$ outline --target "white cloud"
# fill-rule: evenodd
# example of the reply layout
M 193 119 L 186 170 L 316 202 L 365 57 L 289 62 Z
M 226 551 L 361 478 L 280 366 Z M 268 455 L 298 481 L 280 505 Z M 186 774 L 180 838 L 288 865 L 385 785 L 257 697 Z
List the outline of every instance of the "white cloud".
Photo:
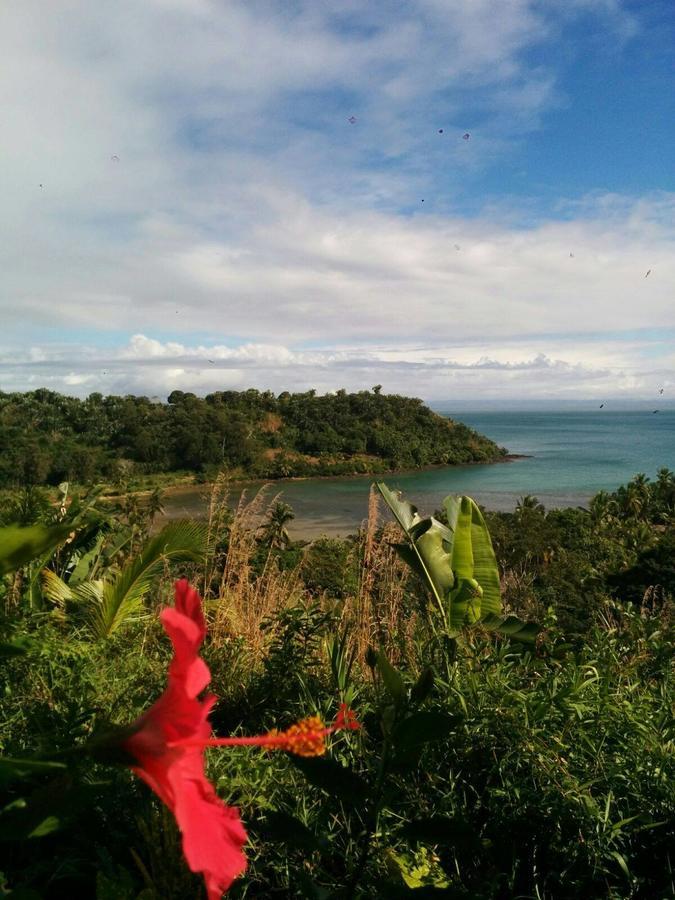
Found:
M 524 50 L 558 38 L 568 16 L 593 15 L 612 28 L 607 40 L 630 33 L 634 23 L 616 0 L 575 0 L 570 4 L 529 0 L 420 0 L 366 5 L 350 0 L 217 2 L 213 0 L 123 0 L 115 5 L 69 0 L 55 9 L 33 0 L 5 7 L 0 32 L 0 100 L 5 138 L 0 145 L 0 243 L 1 387 L 51 385 L 67 390 L 140 391 L 165 395 L 176 386 L 202 392 L 229 385 L 308 387 L 362 386 L 388 377 L 389 388 L 438 398 L 447 390 L 514 392 L 641 389 L 653 367 L 649 352 L 628 349 L 624 338 L 599 340 L 598 333 L 674 328 L 674 195 L 634 198 L 600 194 L 561 201 L 557 219 L 540 218 L 523 228 L 508 206 L 471 219 L 452 213 L 452 198 L 467 174 L 483 169 L 562 100 L 555 66 L 527 65 Z M 429 173 L 441 160 L 448 179 L 448 206 L 435 208 Z M 474 130 L 460 97 L 469 88 L 480 101 L 480 122 Z M 468 143 L 460 139 L 466 127 L 475 135 Z M 107 350 L 91 337 L 105 333 Z
M 562 402 L 582 404 L 594 399 L 645 402 L 654 401 L 660 386 L 666 390 L 660 402 L 668 404 L 675 387 L 671 355 L 652 339 L 626 341 L 592 338 L 574 344 L 562 339 L 536 339 L 470 346 L 422 347 L 409 344 L 397 347 L 292 349 L 283 345 L 246 344 L 233 347 L 218 345 L 188 345 L 160 341 L 137 333 L 126 345 L 103 352 L 98 348 L 84 346 L 60 348 L 36 363 L 29 355 L 23 360 L 7 353 L 0 356 L 0 390 L 31 389 L 45 383 L 55 390 L 84 395 L 96 390 L 105 393 L 136 393 L 164 397 L 176 388 L 201 394 L 227 389 L 305 390 L 311 386 L 324 393 L 343 387 L 355 391 L 381 382 L 386 391 L 417 395 L 436 402 L 455 404 L 455 408 L 499 403 Z

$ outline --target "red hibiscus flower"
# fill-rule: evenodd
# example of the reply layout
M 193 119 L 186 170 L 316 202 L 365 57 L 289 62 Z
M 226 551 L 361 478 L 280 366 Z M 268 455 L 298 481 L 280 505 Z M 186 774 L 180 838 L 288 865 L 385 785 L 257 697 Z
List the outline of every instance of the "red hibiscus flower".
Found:
M 161 697 L 134 724 L 131 735 L 123 740 L 122 747 L 137 762 L 131 768 L 157 795 L 173 813 L 182 835 L 183 851 L 190 870 L 203 873 L 209 900 L 218 900 L 247 865 L 242 849 L 247 837 L 237 809 L 226 805 L 218 796 L 205 774 L 204 748 L 208 746 L 252 745 L 310 756 L 325 753 L 325 736 L 337 730 L 359 728 L 354 714 L 343 704 L 333 725 L 326 728 L 318 717 L 307 718 L 284 732 L 273 731 L 263 736 L 244 738 L 213 738 L 208 716 L 216 701 L 213 695 L 197 698 L 210 681 L 210 670 L 198 654 L 206 632 L 200 596 L 184 579 L 175 584 L 175 607 L 164 609 L 160 615 L 163 626 L 173 645 L 174 657 L 169 667 L 167 687 Z

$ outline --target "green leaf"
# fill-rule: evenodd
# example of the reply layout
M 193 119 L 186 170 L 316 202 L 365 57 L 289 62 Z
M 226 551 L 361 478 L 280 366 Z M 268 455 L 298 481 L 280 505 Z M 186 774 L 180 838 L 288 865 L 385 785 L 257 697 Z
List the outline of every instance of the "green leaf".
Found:
M 405 699 L 406 693 L 405 683 L 400 673 L 391 665 L 383 651 L 379 650 L 377 659 L 378 668 L 382 676 L 383 681 L 386 688 L 391 697 L 397 702 L 399 702 Z
M 367 783 L 356 773 L 352 770 L 343 766 L 334 759 L 328 758 L 290 756 L 291 760 L 294 766 L 299 769 L 310 783 L 346 804 L 353 806 L 361 806 L 366 803 L 369 792 Z
M 454 634 L 467 625 L 482 621 L 490 628 L 501 631 L 524 641 L 532 641 L 538 630 L 536 625 L 514 624 L 510 617 L 500 619 L 502 609 L 499 571 L 489 532 L 480 509 L 470 497 L 447 496 L 444 505 L 449 526 L 445 526 L 432 517 L 421 519 L 415 508 L 380 482 L 377 487 L 403 529 L 409 541 L 409 546 L 394 545 L 400 556 L 425 581 L 433 596 L 443 620 L 446 634 Z
M 502 609 L 499 569 L 488 529 L 480 510 L 471 498 L 466 498 L 471 506 L 471 538 L 473 558 L 473 577 L 478 583 L 482 590 L 481 605 L 481 617 L 491 614 L 499 614 Z
M 427 743 L 446 739 L 454 729 L 458 721 L 457 717 L 434 711 L 419 711 L 406 718 L 396 727 L 393 737 L 394 744 L 399 752 L 406 753 L 415 749 Z
M 452 557 L 448 549 L 452 535 L 444 525 L 432 517 L 428 520 L 429 526 L 415 539 L 415 546 L 424 563 L 435 590 L 439 597 L 445 597 L 455 584 L 455 577 L 451 563 Z
M 450 495 L 444 499 L 444 506 L 449 530 L 454 534 L 457 527 L 457 523 L 461 507 L 461 497 L 454 495 Z
M 435 678 L 435 674 L 432 667 L 426 667 L 421 673 L 417 681 L 411 691 L 411 701 L 416 704 L 421 705 L 427 698 L 433 689 Z
M 423 578 L 431 592 L 441 617 L 445 621 L 444 593 L 448 586 L 454 584 L 454 577 L 449 565 L 448 551 L 452 540 L 452 532 L 433 518 L 422 520 L 417 513 L 416 508 L 392 491 L 383 483 L 376 483 L 377 488 L 394 515 L 409 540 L 411 552 L 416 556 L 417 562 L 413 563 L 408 555 L 398 551 L 418 575 Z
M 178 521 L 170 523 L 158 534 L 148 541 L 137 556 L 129 562 L 117 576 L 103 581 L 99 590 L 91 587 L 96 582 L 84 582 L 76 587 L 73 592 L 82 597 L 84 591 L 88 585 L 90 602 L 89 615 L 90 628 L 96 638 L 108 638 L 139 610 L 156 577 L 162 572 L 167 562 L 198 562 L 204 558 L 207 544 L 207 529 L 203 524 L 192 521 Z
M 454 536 L 451 561 L 451 565 L 458 579 L 462 578 L 467 579 L 473 578 L 474 571 L 472 545 L 471 518 L 471 500 L 467 497 L 461 497 L 459 503 L 454 531 Z
M 67 601 L 72 600 L 72 592 L 70 587 L 51 569 L 43 569 L 40 574 L 40 580 L 42 593 L 45 598 L 61 609 L 65 608 Z
M 15 780 L 41 774 L 54 774 L 55 771 L 66 769 L 66 765 L 60 762 L 25 759 L 6 757 L 0 757 L 0 784 L 5 785 Z
M 500 613 L 502 609 L 499 570 L 488 529 L 480 510 L 471 497 L 457 498 L 449 495 L 444 502 L 447 517 L 455 520 L 454 539 L 451 564 L 457 578 L 474 579 L 480 585 L 482 592 L 480 607 L 480 616 Z
M 2 810 L 0 817 L 0 842 L 20 842 L 31 839 L 44 837 L 63 827 L 64 821 L 52 812 L 44 810 L 45 805 L 41 798 L 35 803 L 31 798 L 27 801 L 23 799 Z
M 526 623 L 514 616 L 508 616 L 504 618 L 499 616 L 489 615 L 482 619 L 480 624 L 490 631 L 494 631 L 504 635 L 512 639 L 525 643 L 534 643 L 542 627 L 534 623 Z
M 17 569 L 44 553 L 54 549 L 67 538 L 72 531 L 72 525 L 63 525 L 49 526 L 41 524 L 22 526 L 13 525 L 0 528 L 0 576 Z
M 448 624 L 451 629 L 458 630 L 468 623 L 475 623 L 480 617 L 482 595 L 480 586 L 474 578 L 461 578 L 459 582 L 457 588 L 451 592 L 448 598 Z
M 402 529 L 407 533 L 413 526 L 421 521 L 421 517 L 417 514 L 417 508 L 409 502 L 402 499 L 399 492 L 395 492 L 388 488 L 387 485 L 381 482 L 376 482 L 375 486 L 380 493 L 394 515 Z
M 0 659 L 14 657 L 26 654 L 26 647 L 22 644 L 17 642 L 10 642 L 6 643 L 0 643 Z
M 61 821 L 56 816 L 50 815 L 38 823 L 27 835 L 28 838 L 43 837 L 59 829 L 62 825 Z
M 81 582 L 90 577 L 92 567 L 100 554 L 106 537 L 105 532 L 100 531 L 91 549 L 80 556 L 69 578 L 68 584 L 73 586 Z
M 617 862 L 626 878 L 630 881 L 631 877 L 629 869 L 626 861 L 624 857 L 617 851 L 611 849 L 610 854 Z

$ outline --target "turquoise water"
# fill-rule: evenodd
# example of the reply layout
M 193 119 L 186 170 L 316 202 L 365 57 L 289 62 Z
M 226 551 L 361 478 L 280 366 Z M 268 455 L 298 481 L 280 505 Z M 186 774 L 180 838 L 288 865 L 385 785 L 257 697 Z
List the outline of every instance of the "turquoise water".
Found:
M 536 495 L 548 507 L 584 505 L 597 490 L 613 490 L 641 471 L 653 479 L 662 465 L 675 470 L 675 411 L 647 412 L 514 412 L 453 413 L 444 409 L 445 414 L 464 422 L 507 448 L 512 453 L 527 454 L 529 458 L 501 464 L 443 468 L 422 472 L 390 475 L 383 478 L 389 486 L 398 488 L 424 512 L 433 512 L 448 493 L 468 494 L 490 509 L 507 511 L 513 509 L 519 497 L 528 494 Z M 293 507 L 296 517 L 288 531 L 295 537 L 311 537 L 321 533 L 343 535 L 355 531 L 366 516 L 371 477 L 276 482 L 269 489 L 270 497 L 279 494 Z M 190 488 L 167 498 L 166 512 L 169 517 L 200 514 L 204 511 L 203 489 Z
M 547 497 L 570 498 L 587 497 L 600 490 L 613 490 L 640 471 L 653 478 L 660 466 L 675 467 L 675 411 L 651 412 L 610 412 L 595 410 L 591 412 L 546 413 L 542 412 L 510 413 L 495 412 L 457 415 L 458 419 L 487 435 L 512 453 L 528 454 L 531 458 L 509 466 L 505 472 L 492 471 L 476 484 L 486 489 L 518 494 L 529 493 Z

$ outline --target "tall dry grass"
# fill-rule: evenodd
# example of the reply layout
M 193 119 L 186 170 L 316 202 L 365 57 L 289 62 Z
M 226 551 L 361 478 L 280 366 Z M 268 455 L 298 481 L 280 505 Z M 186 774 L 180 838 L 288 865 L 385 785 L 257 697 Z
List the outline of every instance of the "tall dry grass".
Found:
M 349 626 L 352 644 L 358 657 L 362 661 L 369 646 L 384 650 L 392 662 L 396 663 L 405 656 L 410 662 L 414 644 L 412 639 L 416 623 L 416 613 L 406 608 L 405 597 L 409 573 L 391 545 L 403 539 L 399 527 L 393 521 L 381 524 L 379 495 L 373 485 L 369 496 L 368 515 L 359 533 L 357 548 L 360 564 L 358 594 L 345 600 L 342 614 L 343 624 Z
M 257 571 L 253 564 L 254 558 L 261 550 L 256 536 L 268 512 L 279 499 L 279 495 L 270 498 L 264 486 L 250 500 L 242 493 L 229 525 L 229 541 L 227 555 L 220 576 L 215 603 L 216 610 L 211 630 L 211 638 L 215 648 L 236 637 L 244 640 L 253 662 L 260 661 L 274 635 L 273 629 L 261 629 L 262 622 L 272 618 L 283 609 L 303 598 L 304 590 L 299 574 L 299 568 L 281 572 L 273 552 L 269 550 L 261 572 Z M 218 511 L 218 505 L 226 501 L 226 493 L 221 492 L 214 500 L 213 522 L 222 521 L 222 513 Z M 209 584 L 213 584 L 213 570 Z
M 301 578 L 302 561 L 293 569 L 281 571 L 275 553 L 269 550 L 261 569 L 260 562 L 261 545 L 258 537 L 267 515 L 280 497 L 270 495 L 266 485 L 250 498 L 243 494 L 233 512 L 228 506 L 228 486 L 226 478 L 219 478 L 213 486 L 208 507 L 209 545 L 213 550 L 227 528 L 229 539 L 225 561 L 216 551 L 210 554 L 203 576 L 204 595 L 209 597 L 213 616 L 210 628 L 211 642 L 216 649 L 236 639 L 244 641 L 251 665 L 260 664 L 275 636 L 275 629 L 268 624 L 285 608 L 312 600 Z M 359 568 L 358 587 L 354 595 L 337 602 L 341 615 L 340 625 L 349 635 L 350 650 L 356 650 L 356 658 L 363 662 L 368 647 L 383 648 L 393 663 L 404 661 L 415 666 L 414 635 L 418 614 L 406 602 L 406 587 L 410 574 L 391 545 L 400 541 L 403 536 L 394 522 L 381 523 L 379 496 L 373 487 L 369 499 L 368 512 L 352 551 Z M 324 598 L 326 609 L 335 610 L 336 600 Z

